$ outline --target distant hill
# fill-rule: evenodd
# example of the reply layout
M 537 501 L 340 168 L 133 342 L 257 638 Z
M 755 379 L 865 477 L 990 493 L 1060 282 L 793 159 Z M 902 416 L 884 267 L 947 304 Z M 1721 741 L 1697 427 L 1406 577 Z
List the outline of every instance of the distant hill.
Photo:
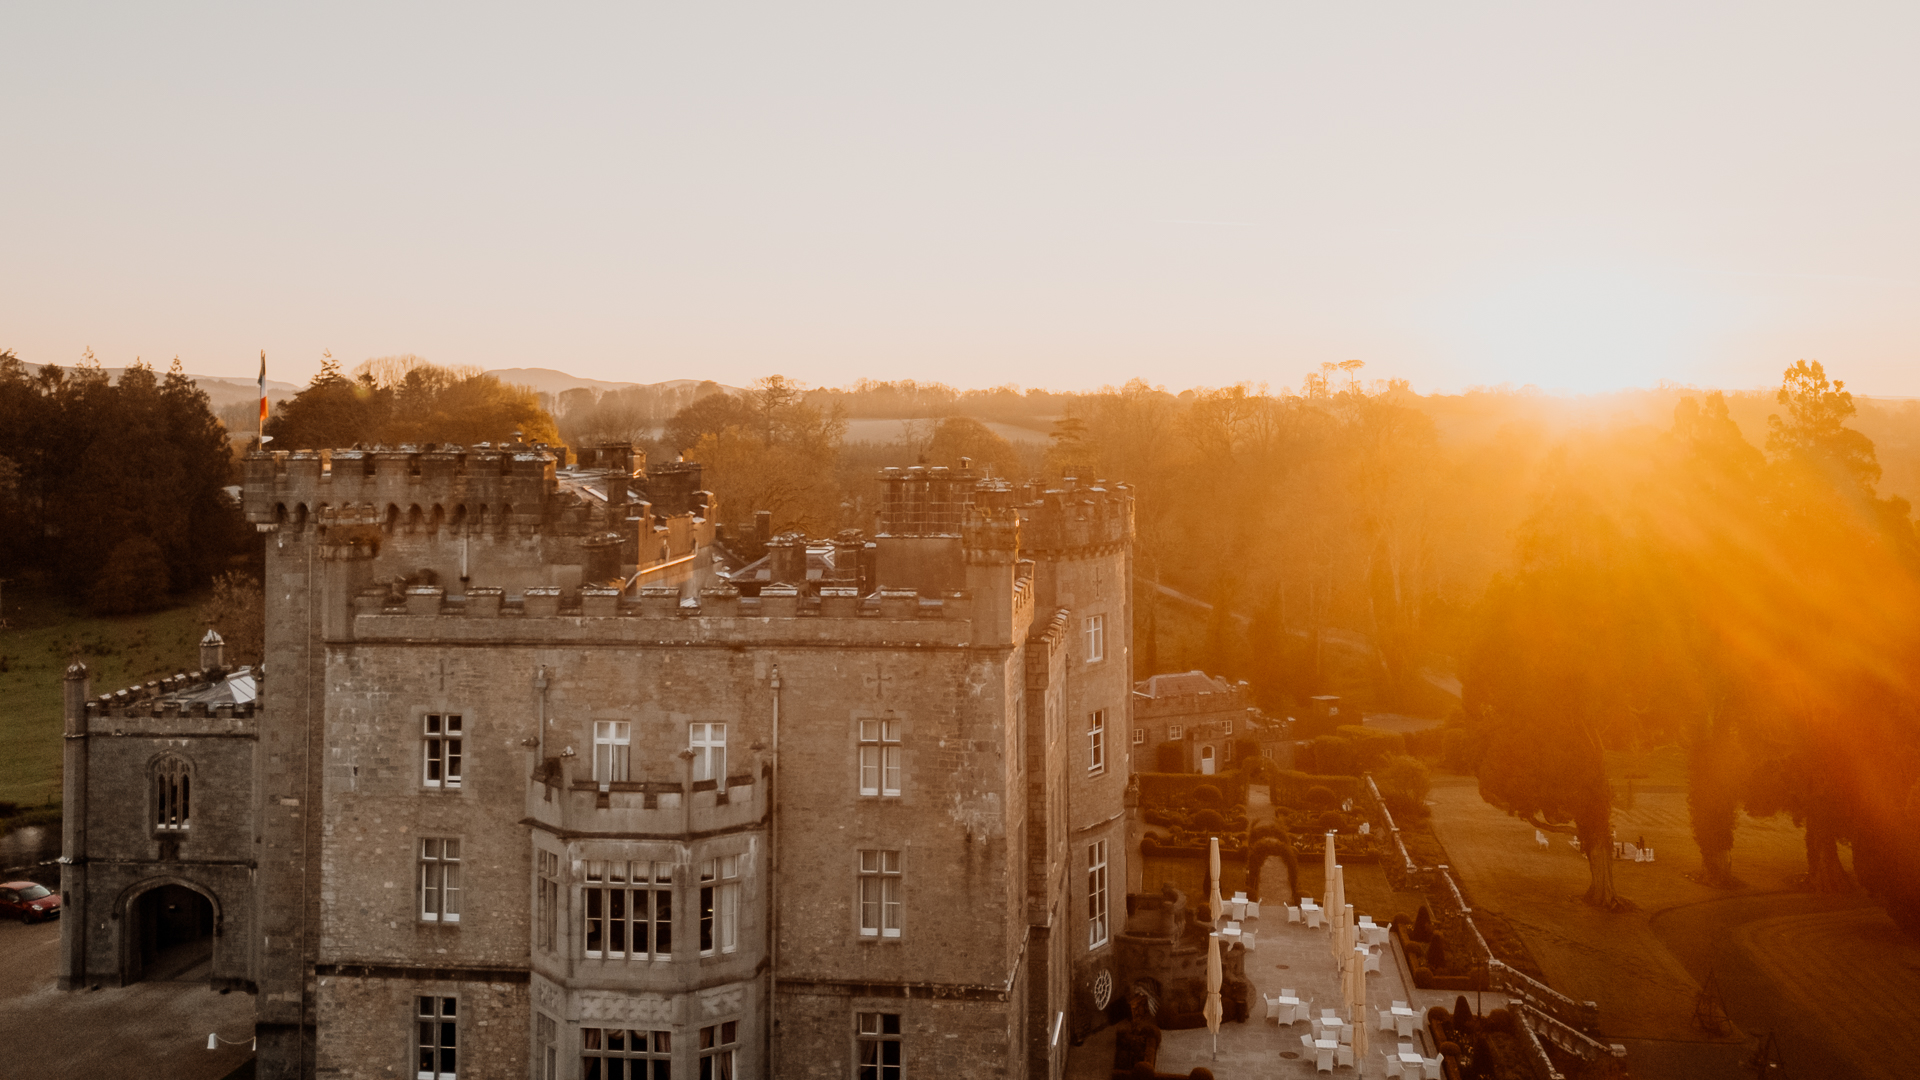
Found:
M 645 387 L 667 389 L 698 385 L 703 380 L 679 379 L 650 383 L 608 381 L 578 377 L 552 368 L 519 368 L 492 369 L 487 372 L 504 382 L 529 387 L 538 393 L 556 395 L 572 389 L 583 388 L 605 391 Z M 733 393 L 743 393 L 742 388 L 723 385 L 723 389 Z

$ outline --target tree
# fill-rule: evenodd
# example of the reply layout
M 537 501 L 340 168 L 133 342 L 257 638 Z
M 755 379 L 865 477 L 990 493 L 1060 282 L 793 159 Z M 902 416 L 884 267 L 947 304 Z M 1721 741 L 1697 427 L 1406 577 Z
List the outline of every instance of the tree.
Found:
M 719 435 L 731 427 L 752 430 L 756 415 L 748 403 L 731 394 L 718 393 L 702 397 L 675 413 L 665 424 L 664 441 L 671 451 L 690 451 L 705 437 Z
M 225 655 L 229 666 L 254 665 L 260 663 L 264 654 L 264 594 L 258 579 L 231 571 L 215 579 L 211 598 L 199 609 L 200 622 L 219 633 L 225 644 Z
M 158 544 L 145 535 L 136 535 L 122 541 L 114 548 L 96 577 L 88 594 L 94 613 L 114 615 L 144 612 L 165 606 L 168 593 L 168 576 L 166 562 Z
M 1652 742 L 1659 734 L 1658 685 L 1674 630 L 1641 541 L 1617 515 L 1621 492 L 1595 463 L 1563 456 L 1519 540 L 1516 569 L 1489 588 L 1477 642 L 1463 674 L 1463 705 L 1482 752 L 1476 768 L 1483 799 L 1544 829 L 1572 826 L 1589 861 L 1588 902 L 1609 908 L 1619 903 L 1612 879 L 1612 796 L 1605 769 L 1606 749 Z
M 365 445 L 447 443 L 463 445 L 512 441 L 517 431 L 526 442 L 559 444 L 559 430 L 531 390 L 509 384 L 476 369 L 441 368 L 412 355 L 371 359 L 356 367 L 351 379 L 340 374 L 337 365 L 329 365 L 301 392 L 284 403 L 266 426 L 278 449 L 323 449 Z
M 965 417 L 947 417 L 936 424 L 925 451 L 925 457 L 930 463 L 958 468 L 962 458 L 970 459 L 975 468 L 1000 477 L 1015 476 L 1020 464 L 1019 455 L 1007 440 L 979 421 Z

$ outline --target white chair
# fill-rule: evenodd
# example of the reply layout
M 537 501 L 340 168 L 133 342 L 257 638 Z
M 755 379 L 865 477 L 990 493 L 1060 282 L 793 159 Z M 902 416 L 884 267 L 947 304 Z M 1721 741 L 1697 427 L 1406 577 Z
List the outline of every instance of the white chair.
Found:
M 1338 1041 L 1345 1046 L 1350 1048 L 1353 1036 L 1354 1025 L 1342 1023 L 1338 1030 Z
M 1654 861 L 1654 852 L 1652 848 L 1643 849 L 1644 858 L 1644 862 L 1650 863 Z
M 1309 928 L 1317 929 L 1321 926 L 1322 908 L 1314 907 L 1316 908 L 1305 910 L 1305 915 Z
M 1246 902 L 1246 918 L 1258 918 L 1260 915 L 1260 902 L 1250 900 Z
M 1229 919 L 1226 929 L 1232 932 L 1237 933 L 1241 931 L 1241 921 Z
M 1242 930 L 1239 935 L 1240 943 L 1249 951 L 1253 951 L 1255 947 L 1255 932 L 1250 930 Z
M 1422 1057 L 1424 1073 L 1426 1080 L 1444 1080 L 1443 1065 L 1443 1058 L 1438 1056 L 1428 1058 Z
M 1317 1049 L 1316 1070 L 1323 1072 L 1332 1072 L 1334 1067 L 1333 1063 L 1334 1053 L 1332 1049 Z
M 1363 972 L 1378 973 L 1381 969 L 1381 955 L 1377 948 L 1369 951 L 1363 965 Z
M 1337 1010 L 1332 1008 L 1326 1008 L 1321 1011 L 1321 1015 L 1324 1020 L 1330 1020 L 1338 1022 L 1338 1017 Z
M 1544 850 L 1550 848 L 1550 843 L 1546 835 L 1543 831 L 1536 829 L 1535 836 L 1537 847 Z
M 1402 1064 L 1396 1055 L 1388 1053 L 1382 1053 L 1386 1063 L 1385 1076 L 1392 1078 L 1402 1078 Z
M 1308 1034 L 1301 1034 L 1300 1039 L 1303 1047 L 1310 1052 L 1314 1050 L 1314 1040 L 1312 1036 Z
M 1282 1006 L 1280 1000 L 1280 995 L 1266 995 L 1261 995 L 1267 1006 L 1267 1018 L 1279 1022 L 1282 1011 Z M 1286 1014 L 1291 1015 L 1292 1010 L 1291 1006 L 1286 1006 Z
M 1302 921 L 1301 908 L 1290 904 L 1287 908 L 1289 923 L 1298 923 Z
M 1247 900 L 1247 894 L 1243 891 L 1237 891 L 1232 894 L 1231 899 L 1234 901 L 1243 902 Z
M 1378 1009 L 1378 1030 L 1385 1031 L 1392 1031 L 1395 1027 L 1393 1014 L 1390 1009 Z
M 1353 1049 L 1351 1045 L 1342 1045 L 1336 1052 L 1338 1064 L 1342 1067 L 1350 1067 L 1354 1064 L 1353 1053 Z

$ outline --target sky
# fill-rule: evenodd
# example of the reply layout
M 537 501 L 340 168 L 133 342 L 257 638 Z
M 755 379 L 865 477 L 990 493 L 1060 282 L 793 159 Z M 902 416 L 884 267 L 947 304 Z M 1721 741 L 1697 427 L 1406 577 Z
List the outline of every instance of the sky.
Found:
M 265 349 L 274 379 L 304 383 L 327 351 L 344 362 L 409 352 L 443 364 L 549 367 L 609 381 L 704 377 L 738 385 L 774 371 L 821 386 L 867 377 L 1075 389 L 1139 378 L 1174 388 L 1245 381 L 1292 387 L 1323 362 L 1363 359 L 1366 377 L 1407 379 L 1422 393 L 1507 384 L 1581 393 L 1668 382 L 1742 389 L 1771 385 L 1796 358 L 1817 359 L 1864 394 L 1920 396 L 1920 6 L 1898 3 L 1265 3 L 1246 4 L 149 5 L 11 4 L 0 15 L 0 345 L 33 362 L 181 360 L 194 373 L 252 376 Z

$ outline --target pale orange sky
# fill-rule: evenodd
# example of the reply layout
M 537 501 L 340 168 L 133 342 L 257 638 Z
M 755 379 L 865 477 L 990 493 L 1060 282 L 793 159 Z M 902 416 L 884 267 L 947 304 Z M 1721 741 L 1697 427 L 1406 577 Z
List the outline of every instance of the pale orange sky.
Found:
M 305 381 L 326 348 L 347 362 L 408 351 L 442 363 L 552 367 L 607 380 L 709 377 L 736 384 L 775 370 L 820 385 L 871 377 L 1080 388 L 1141 376 L 1173 387 L 1251 380 L 1291 386 L 1322 361 L 1356 358 L 1425 392 L 1507 382 L 1583 392 L 1667 381 L 1742 388 L 1770 384 L 1794 358 L 1817 358 L 1864 393 L 1920 396 L 1920 63 L 1920 10 L 1909 4 L 1263 4 L 1234 5 L 717 5 L 566 7 L 12 5 L 0 12 L 0 344 L 35 362 L 72 363 L 90 345 L 107 365 L 180 356 L 192 371 L 251 376 L 264 347 L 277 380 Z

